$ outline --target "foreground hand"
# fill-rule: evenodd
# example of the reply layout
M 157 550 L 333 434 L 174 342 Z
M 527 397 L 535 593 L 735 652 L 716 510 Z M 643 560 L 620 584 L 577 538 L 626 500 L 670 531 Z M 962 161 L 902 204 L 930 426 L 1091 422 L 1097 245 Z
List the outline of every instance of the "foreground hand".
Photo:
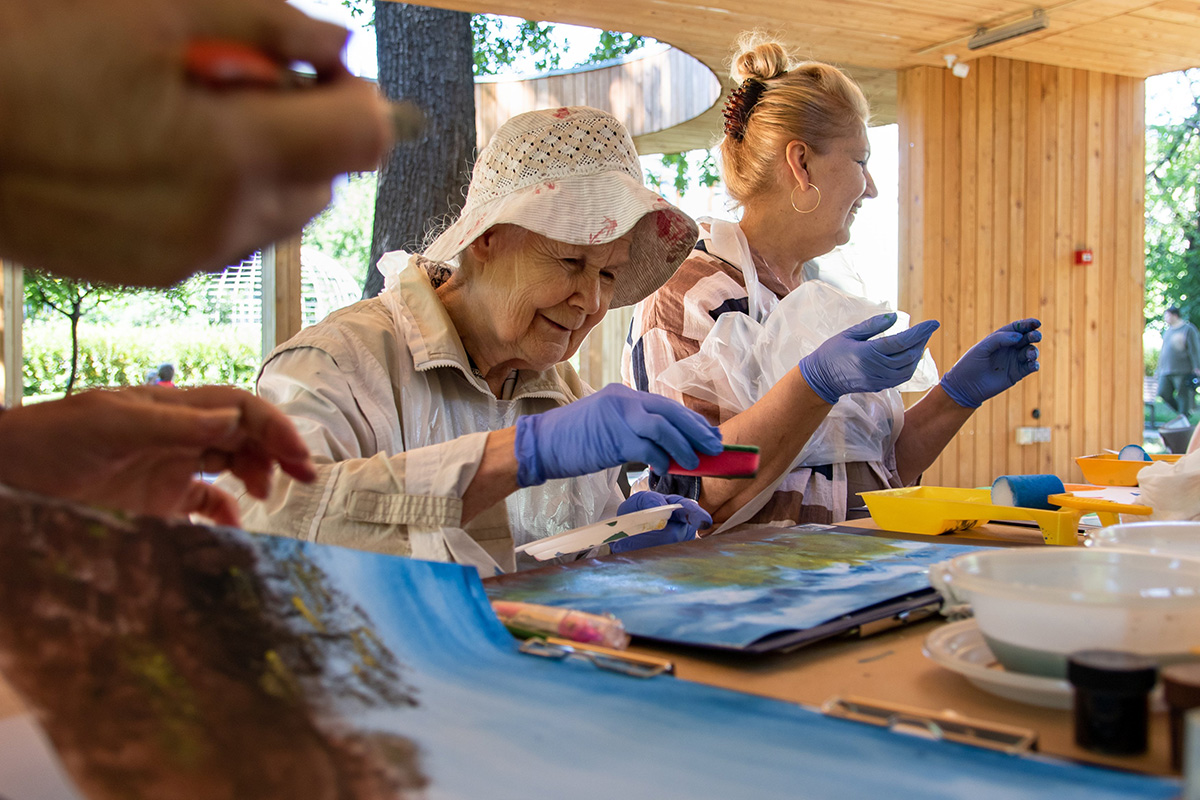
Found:
M 239 524 L 238 506 L 231 496 L 197 478 L 197 472 L 233 471 L 255 497 L 266 497 L 274 464 L 301 481 L 311 481 L 315 476 L 305 445 L 284 415 L 265 401 L 233 387 L 210 386 L 184 390 L 157 386 L 145 386 L 112 391 L 90 391 L 54 401 L 11 409 L 0 414 L 0 484 L 127 512 L 173 517 L 197 512 L 221 524 Z
M 518 463 L 518 482 L 521 487 L 539 485 L 550 479 L 585 475 L 629 462 L 646 462 L 659 474 L 666 474 L 671 458 L 687 469 L 699 465 L 698 453 L 716 455 L 722 451 L 720 430 L 710 424 L 699 414 L 670 399 L 613 383 L 590 396 L 545 413 L 520 417 L 517 422 L 515 452 Z
M 618 513 L 623 514 L 676 503 L 682 504 L 683 508 L 674 511 L 664 528 L 631 536 L 610 543 L 610 552 L 618 553 L 696 539 L 698 529 L 708 529 L 712 523 L 712 517 L 692 500 L 676 495 L 664 495 L 651 491 L 641 491 L 633 494 L 619 506 Z
M 94 281 L 166 286 L 200 269 L 218 269 L 271 242 L 296 232 L 329 202 L 331 179 L 342 172 L 374 169 L 391 141 L 385 104 L 371 84 L 353 77 L 339 62 L 346 30 L 311 18 L 280 0 L 19 0 L 6 0 L 0 9 L 0 118 L 21 123 L 0 125 L 0 254 L 24 264 Z M 186 76 L 183 67 L 186 45 L 197 39 L 217 39 L 247 44 L 281 63 L 308 62 L 317 70 L 316 85 L 295 91 L 204 87 Z
M 1008 389 L 1030 374 L 1039 370 L 1038 348 L 1033 344 L 1042 340 L 1039 319 L 1030 318 L 1013 322 L 986 336 L 966 353 L 942 378 L 941 387 L 956 404 L 966 408 L 978 408 L 986 400 Z
M 897 334 L 873 340 L 869 339 L 888 329 L 896 320 L 896 314 L 892 312 L 873 317 L 835 335 L 799 362 L 800 372 L 812 390 L 826 402 L 832 404 L 845 394 L 860 392 L 874 392 L 900 385 L 911 378 L 924 352 L 927 341 L 941 324 L 934 320 L 927 320 Z

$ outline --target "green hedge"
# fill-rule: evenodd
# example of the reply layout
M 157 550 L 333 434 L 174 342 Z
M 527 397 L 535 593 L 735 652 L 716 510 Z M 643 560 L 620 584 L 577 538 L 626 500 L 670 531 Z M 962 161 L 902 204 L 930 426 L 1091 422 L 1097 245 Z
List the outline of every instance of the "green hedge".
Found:
M 1145 348 L 1143 353 L 1144 367 L 1144 372 L 1146 376 L 1155 376 L 1160 358 L 1160 351 L 1155 349 Z
M 80 352 L 77 388 L 142 384 L 147 371 L 169 361 L 176 367 L 176 385 L 228 384 L 250 389 L 260 361 L 260 332 L 254 327 L 175 325 L 169 327 L 93 326 L 82 324 L 80 328 Z M 24 327 L 24 396 L 62 393 L 69 375 L 70 345 L 69 330 L 65 324 L 29 323 Z

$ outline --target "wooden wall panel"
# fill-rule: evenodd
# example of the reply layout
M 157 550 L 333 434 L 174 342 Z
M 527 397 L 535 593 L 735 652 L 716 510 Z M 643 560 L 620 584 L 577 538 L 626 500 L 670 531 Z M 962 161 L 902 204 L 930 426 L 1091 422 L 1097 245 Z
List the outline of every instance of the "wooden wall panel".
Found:
M 915 318 L 939 318 L 944 324 L 930 345 L 941 368 L 946 369 L 974 342 L 1005 322 L 1034 315 L 1043 321 L 1042 371 L 980 409 L 925 476 L 927 485 L 985 486 L 1002 473 L 1054 472 L 1067 480 L 1082 480 L 1073 457 L 1141 440 L 1141 320 L 1144 285 L 1143 236 L 1144 86 L 1137 78 L 989 57 L 975 61 L 965 81 L 945 69 L 920 67 L 904 71 L 899 77 L 900 167 L 900 300 Z M 1015 430 L 1023 425 L 1051 428 L 1051 442 L 1018 446 Z M 1096 256 L 1092 265 L 1073 264 L 1076 248 L 1091 248 Z

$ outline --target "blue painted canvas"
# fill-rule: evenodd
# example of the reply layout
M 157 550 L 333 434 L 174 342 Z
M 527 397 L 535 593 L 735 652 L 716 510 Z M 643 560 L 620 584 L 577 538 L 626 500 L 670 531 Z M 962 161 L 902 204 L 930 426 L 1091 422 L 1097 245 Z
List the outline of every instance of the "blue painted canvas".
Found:
M 833 532 L 811 526 L 807 528 L 762 528 L 680 544 L 489 579 L 485 584 L 491 597 L 572 608 L 597 613 L 610 613 L 621 619 L 629 633 L 659 640 L 703 646 L 742 648 L 784 633 L 809 629 L 921 591 L 933 597 L 927 575 L 930 565 L 978 548 L 965 546 Z
M 82 793 L 93 800 L 132 797 L 205 798 L 426 798 L 430 800 L 651 797 L 664 798 L 1041 798 L 1092 800 L 1171 797 L 1180 791 L 1177 782 L 903 736 L 797 706 L 663 677 L 639 679 L 597 669 L 588 662 L 544 660 L 525 655 L 494 617 L 474 570 L 195 526 L 118 522 L 50 504 L 13 501 L 0 495 L 0 670 L 34 708 Z M 0 750 L 0 796 L 11 766 Z

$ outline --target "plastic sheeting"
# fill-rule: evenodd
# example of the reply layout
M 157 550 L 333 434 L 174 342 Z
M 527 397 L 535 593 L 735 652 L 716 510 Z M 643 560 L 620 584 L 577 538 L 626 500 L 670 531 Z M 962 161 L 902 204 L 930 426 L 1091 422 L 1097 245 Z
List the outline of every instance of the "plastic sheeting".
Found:
M 838 288 L 823 279 L 807 279 L 768 313 L 759 295 L 765 291 L 759 283 L 746 240 L 736 224 L 711 219 L 705 240 L 710 252 L 741 267 L 749 295 L 750 314 L 729 313 L 721 315 L 696 354 L 673 364 L 658 377 L 664 384 L 676 390 L 739 412 L 750 407 L 803 358 L 833 335 L 857 323 L 892 309 Z M 924 391 L 936 384 L 939 376 L 928 350 L 912 380 L 897 389 L 842 396 L 793 463 L 793 467 L 856 462 L 880 462 L 891 449 L 900 432 L 904 410 L 899 391 Z M 862 286 L 861 280 L 843 265 L 836 277 L 841 286 Z M 908 328 L 909 316 L 899 311 L 897 323 L 883 335 L 893 334 Z

